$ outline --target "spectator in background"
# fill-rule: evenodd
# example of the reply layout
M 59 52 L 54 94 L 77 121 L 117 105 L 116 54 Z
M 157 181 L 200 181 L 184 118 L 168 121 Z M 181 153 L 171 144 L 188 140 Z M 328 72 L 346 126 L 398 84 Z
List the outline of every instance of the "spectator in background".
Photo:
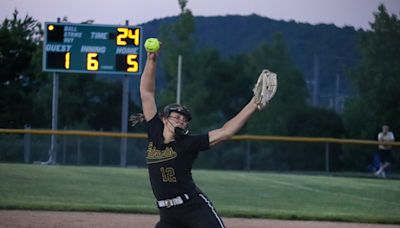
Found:
M 380 144 L 378 147 L 378 152 L 380 159 L 380 165 L 379 169 L 375 172 L 375 175 L 381 177 L 386 177 L 386 175 L 385 171 L 390 165 L 393 160 L 392 157 L 392 146 L 388 145 Z M 383 131 L 378 134 L 378 141 L 383 142 L 394 142 L 395 138 L 393 132 L 389 131 L 389 127 L 388 125 L 384 125 L 382 126 L 382 130 Z
M 381 163 L 380 158 L 378 151 L 375 151 L 373 154 L 371 162 L 368 166 L 368 170 L 369 170 L 374 173 L 379 170 L 380 166 Z

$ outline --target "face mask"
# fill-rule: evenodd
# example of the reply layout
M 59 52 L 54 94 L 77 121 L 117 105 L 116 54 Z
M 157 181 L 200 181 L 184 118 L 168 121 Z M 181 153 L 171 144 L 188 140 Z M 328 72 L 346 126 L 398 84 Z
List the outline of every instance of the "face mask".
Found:
M 176 140 L 180 139 L 188 134 L 189 132 L 188 128 L 186 128 L 184 129 L 180 127 L 176 127 L 172 122 L 167 119 L 167 120 L 174 128 L 174 135 L 176 136 L 174 136 Z
M 184 136 L 186 136 L 189 132 L 189 130 L 188 129 L 184 129 L 179 127 L 174 127 L 175 139 L 180 139 Z

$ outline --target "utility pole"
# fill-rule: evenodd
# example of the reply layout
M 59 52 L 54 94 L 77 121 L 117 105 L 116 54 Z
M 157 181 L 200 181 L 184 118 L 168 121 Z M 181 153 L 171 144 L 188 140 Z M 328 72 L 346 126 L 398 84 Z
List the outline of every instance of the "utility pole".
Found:
M 178 60 L 177 77 L 177 98 L 176 103 L 179 104 L 181 103 L 181 79 L 182 63 L 182 56 L 180 55 L 178 56 Z
M 318 106 L 319 102 L 319 59 L 317 55 L 314 55 L 314 60 L 313 69 L 314 67 L 313 76 L 313 92 L 312 101 L 314 106 Z
M 335 112 L 339 113 L 338 112 L 340 111 L 339 104 L 341 98 L 340 95 L 340 74 L 337 73 L 336 76 L 335 97 L 335 102 L 334 104 Z

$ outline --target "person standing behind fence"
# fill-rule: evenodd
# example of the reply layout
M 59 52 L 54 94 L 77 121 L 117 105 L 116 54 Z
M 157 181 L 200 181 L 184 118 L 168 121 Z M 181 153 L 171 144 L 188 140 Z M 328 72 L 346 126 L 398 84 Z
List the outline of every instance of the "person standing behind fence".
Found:
M 379 169 L 375 172 L 375 175 L 381 177 L 386 177 L 386 173 L 385 171 L 390 165 L 393 161 L 392 156 L 392 146 L 390 145 L 379 144 L 378 147 L 378 151 L 380 158 L 380 165 Z M 383 142 L 394 142 L 395 138 L 393 132 L 389 131 L 389 127 L 388 125 L 384 125 L 382 126 L 382 130 L 383 131 L 378 134 L 378 141 Z

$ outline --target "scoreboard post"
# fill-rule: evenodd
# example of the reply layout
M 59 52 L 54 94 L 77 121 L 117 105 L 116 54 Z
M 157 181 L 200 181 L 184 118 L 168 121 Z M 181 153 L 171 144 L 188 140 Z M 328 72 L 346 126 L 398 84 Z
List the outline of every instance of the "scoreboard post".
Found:
M 50 22 L 45 22 L 45 29 L 43 51 L 43 71 L 51 72 L 92 73 L 122 74 L 127 75 L 137 75 L 141 74 L 142 34 L 142 28 L 139 26 L 123 26 L 103 25 Z

